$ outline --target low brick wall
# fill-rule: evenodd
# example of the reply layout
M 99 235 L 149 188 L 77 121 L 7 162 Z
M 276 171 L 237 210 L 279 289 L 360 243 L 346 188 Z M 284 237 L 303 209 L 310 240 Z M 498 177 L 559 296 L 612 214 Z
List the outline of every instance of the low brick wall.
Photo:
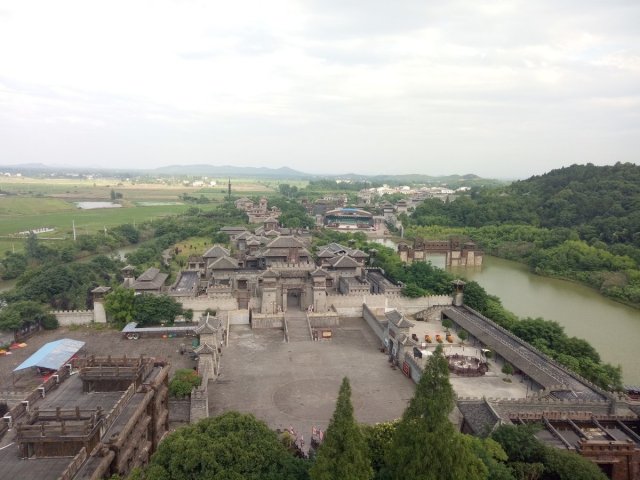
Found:
M 251 322 L 252 328 L 284 328 L 284 313 L 268 314 L 259 314 L 253 313 Z
M 332 327 L 336 327 L 340 325 L 339 316 L 336 312 L 328 312 L 326 313 L 308 313 L 309 322 L 312 328 Z
M 235 311 L 229 311 L 228 313 L 229 325 L 249 325 L 250 321 L 249 320 L 249 310 L 237 310 Z
M 385 327 L 381 323 L 380 319 L 376 315 L 367 305 L 363 305 L 363 317 L 369 326 L 376 335 L 380 339 L 381 343 L 384 339 Z
M 56 317 L 58 321 L 61 326 L 80 325 L 88 324 L 94 321 L 94 310 L 74 310 L 72 311 L 54 311 L 52 312 Z
M 219 311 L 229 311 L 238 310 L 238 303 L 236 299 L 232 297 L 222 298 L 192 297 L 176 298 L 176 300 L 180 302 L 184 309 L 192 309 L 197 315 L 208 309 Z

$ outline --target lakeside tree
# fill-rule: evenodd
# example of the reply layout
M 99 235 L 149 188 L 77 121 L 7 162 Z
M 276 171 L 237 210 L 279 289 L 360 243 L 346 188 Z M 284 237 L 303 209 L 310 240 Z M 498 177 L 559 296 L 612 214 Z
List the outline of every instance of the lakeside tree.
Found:
M 474 454 L 472 447 L 462 434 L 456 431 L 448 416 L 454 405 L 454 394 L 449 380 L 448 363 L 443 354 L 442 346 L 438 347 L 427 362 L 414 394 L 398 425 L 391 447 L 387 452 L 386 461 L 388 477 L 395 480 L 443 480 L 452 479 L 478 480 L 487 478 L 487 469 L 480 459 Z
M 366 442 L 359 425 L 355 422 L 351 400 L 351 388 L 348 380 L 345 376 L 342 381 L 335 410 L 326 432 L 324 441 L 320 447 L 314 464 L 309 473 L 312 480 L 332 480 L 336 479 L 367 480 L 373 478 L 373 472 Z

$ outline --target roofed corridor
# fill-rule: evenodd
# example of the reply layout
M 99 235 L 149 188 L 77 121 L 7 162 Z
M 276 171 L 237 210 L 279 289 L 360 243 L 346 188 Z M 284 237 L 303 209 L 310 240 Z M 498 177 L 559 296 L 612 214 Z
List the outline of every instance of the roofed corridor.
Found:
M 465 307 L 451 307 L 443 310 L 443 314 L 449 318 L 490 348 L 494 350 L 519 369 L 523 371 L 536 382 L 546 389 L 552 389 L 551 395 L 559 399 L 574 399 L 592 401 L 606 401 L 607 397 L 594 387 L 588 385 L 571 374 L 538 352 L 531 346 L 487 319 L 480 317 L 471 310 Z M 560 391 L 559 386 L 565 387 L 568 391 Z

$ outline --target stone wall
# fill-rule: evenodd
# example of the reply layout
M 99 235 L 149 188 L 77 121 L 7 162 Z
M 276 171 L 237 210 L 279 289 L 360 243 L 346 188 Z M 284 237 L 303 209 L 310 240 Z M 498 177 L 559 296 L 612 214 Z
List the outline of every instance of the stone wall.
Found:
M 312 328 L 336 327 L 340 325 L 339 316 L 336 312 L 315 312 L 311 313 L 308 313 L 309 322 Z
M 252 328 L 277 328 L 284 329 L 284 313 L 269 314 L 265 314 L 253 313 L 251 322 Z
M 395 308 L 405 314 L 413 314 L 425 309 L 435 306 L 448 306 L 452 305 L 453 297 L 445 295 L 438 296 L 431 296 L 415 298 L 411 298 L 402 296 L 397 296 L 389 297 L 388 304 L 388 308 Z
M 370 309 L 367 305 L 363 305 L 363 317 L 376 336 L 383 342 L 384 340 L 385 329 L 381 322 L 377 317 L 376 313 Z
M 190 404 L 190 422 L 195 423 L 200 420 L 208 417 L 208 387 L 204 381 L 202 386 L 192 389 Z
M 249 310 L 236 310 L 227 312 L 228 324 L 231 325 L 250 325 L 249 316 Z
M 536 396 L 525 398 L 485 398 L 500 416 L 506 420 L 511 415 L 520 414 L 524 419 L 528 416 L 544 413 L 550 416 L 557 415 L 570 414 L 575 415 L 579 412 L 585 412 L 589 415 L 603 415 L 605 416 L 610 414 L 608 402 L 604 402 L 579 400 L 563 400 L 548 398 L 544 398 Z M 458 401 L 480 401 L 485 399 L 467 397 L 460 397 Z M 544 391 L 539 392 L 544 395 Z
M 416 384 L 419 383 L 422 373 L 422 369 L 415 360 L 412 355 L 413 354 L 406 353 L 404 357 L 404 361 L 409 365 L 410 369 L 410 377 Z M 399 366 L 402 368 L 402 365 Z
M 338 295 L 334 294 L 327 296 L 327 306 L 333 306 L 338 313 L 343 316 L 347 316 L 358 317 L 362 316 L 362 305 L 365 303 L 373 308 L 386 308 L 387 304 L 387 297 L 382 294 L 372 294 L 352 296 L 350 295 Z
M 362 316 L 362 305 L 365 304 L 371 309 L 375 310 L 381 308 L 388 309 L 395 308 L 406 314 L 412 314 L 436 305 L 451 305 L 453 300 L 452 297 L 444 295 L 438 296 L 431 296 L 415 298 L 410 298 L 402 296 L 379 294 L 355 295 L 334 295 L 327 295 L 327 306 L 332 305 L 339 314 L 345 316 Z
M 238 310 L 238 303 L 236 299 L 232 297 L 220 298 L 194 297 L 183 298 L 177 299 L 182 305 L 184 309 L 192 309 L 194 312 L 194 318 L 196 318 L 203 312 L 208 309 L 212 309 L 218 311 L 225 311 Z
M 61 326 L 80 325 L 88 324 L 94 321 L 94 310 L 73 310 L 71 311 L 56 311 L 50 312 L 55 315 L 58 321 Z

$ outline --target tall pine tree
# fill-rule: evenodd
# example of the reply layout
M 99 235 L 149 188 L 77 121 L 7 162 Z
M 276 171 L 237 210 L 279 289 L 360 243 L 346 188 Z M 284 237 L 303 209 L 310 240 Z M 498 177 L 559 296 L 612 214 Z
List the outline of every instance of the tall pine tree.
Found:
M 324 441 L 318 451 L 315 463 L 310 471 L 310 480 L 368 480 L 372 478 L 373 473 L 365 439 L 358 425 L 355 421 L 351 401 L 351 388 L 348 380 L 345 376 L 342 382 L 333 416 L 327 429 Z
M 398 426 L 391 448 L 387 453 L 387 472 L 390 478 L 401 480 L 411 479 L 416 480 L 478 480 L 487 478 L 487 470 L 481 461 L 473 452 L 468 442 L 464 441 L 462 434 L 456 431 L 448 416 L 454 405 L 454 393 L 448 378 L 448 362 L 439 346 L 427 362 L 420 381 L 417 386 L 415 393 Z

